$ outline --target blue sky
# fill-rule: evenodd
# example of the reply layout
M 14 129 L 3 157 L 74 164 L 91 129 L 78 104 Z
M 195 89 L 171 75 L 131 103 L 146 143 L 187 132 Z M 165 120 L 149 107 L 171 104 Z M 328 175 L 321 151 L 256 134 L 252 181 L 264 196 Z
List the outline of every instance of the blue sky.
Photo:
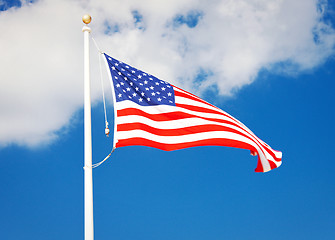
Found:
M 224 84 L 230 85 L 229 75 L 219 74 L 216 67 L 209 68 L 214 76 L 228 79 L 222 83 L 202 85 L 198 83 L 183 85 L 190 91 L 198 86 L 205 88 L 199 92 L 203 98 L 226 111 L 244 123 L 257 135 L 272 147 L 283 152 L 283 166 L 268 173 L 255 173 L 257 158 L 250 155 L 247 150 L 210 146 L 168 152 L 144 147 L 125 147 L 116 150 L 108 161 L 93 171 L 94 191 L 94 218 L 96 239 L 241 239 L 323 239 L 335 239 L 335 208 L 333 202 L 335 197 L 334 158 L 335 145 L 333 139 L 335 133 L 333 108 L 335 83 L 335 72 L 334 45 L 327 49 L 324 45 L 322 49 L 315 48 L 317 57 L 323 55 L 319 62 L 303 62 L 313 57 L 304 52 L 304 57 L 292 54 L 284 63 L 270 59 L 257 70 L 256 77 L 249 77 L 245 83 L 242 75 L 231 74 L 240 78 L 240 87 L 222 89 Z M 36 141 L 29 142 L 29 138 L 19 132 L 12 131 L 16 138 L 2 132 L 0 154 L 0 203 L 1 207 L 0 222 L 0 238 L 8 240 L 27 239 L 83 239 L 83 175 L 83 111 L 80 99 L 67 97 L 65 88 L 60 93 L 73 108 L 69 110 L 63 101 L 65 121 L 54 121 L 52 128 L 39 121 L 38 112 L 33 112 L 36 121 L 51 138 L 39 137 L 42 133 L 28 132 Z M 100 92 L 96 90 L 95 102 L 92 114 L 93 132 L 93 163 L 101 160 L 111 151 L 112 139 L 104 137 L 104 118 Z M 191 28 L 197 28 L 187 16 L 189 11 L 184 15 L 175 14 L 176 26 L 184 21 L 189 28 L 171 32 L 171 42 L 176 41 L 173 34 L 187 36 Z M 160 66 L 139 63 L 140 59 L 132 58 L 125 52 L 124 57 L 131 65 L 143 66 L 147 72 L 162 70 Z M 334 26 L 334 5 L 330 1 L 325 20 Z M 18 81 L 13 71 L 0 77 L 2 86 L 8 86 L 4 76 L 8 76 L 10 81 Z M 143 13 L 143 25 L 139 31 L 150 31 L 150 22 L 144 22 L 151 14 Z M 5 103 L 2 98 L 1 109 L 9 108 L 14 112 L 23 110 Z M 190 41 L 189 45 L 191 53 L 185 52 L 187 62 L 196 50 Z M 42 106 L 47 114 L 49 108 L 58 109 L 56 103 L 48 102 L 47 107 Z M 29 121 L 29 116 L 19 115 L 19 125 Z M 195 17 L 194 21 L 206 20 L 206 9 L 200 17 Z M 167 78 L 179 75 L 168 68 Z M 109 120 L 113 118 L 112 105 L 108 107 Z M 78 39 L 82 42 L 81 26 L 79 22 Z M 109 40 L 97 35 L 97 39 L 107 44 Z M 122 57 L 122 48 L 116 51 L 116 57 Z M 118 29 L 122 33 L 127 26 L 120 24 Z M 8 27 L 16 23 L 8 17 Z M 37 88 L 44 90 L 41 85 L 33 85 L 32 91 Z M 210 65 L 200 62 L 205 70 Z M 125 44 L 133 43 L 125 36 Z M 250 69 L 241 65 L 241 72 Z M 290 60 L 292 64 L 288 69 L 280 65 L 289 65 Z M 253 71 L 249 71 L 247 76 L 253 76 Z M 35 78 L 45 75 L 35 73 Z M 67 85 L 70 90 L 80 90 Z M 166 61 L 158 55 L 157 60 Z M 82 83 L 80 72 L 78 84 Z M 286 41 L 294 41 L 294 36 Z M 72 58 L 64 54 L 63 58 Z M 3 111 L 3 115 L 11 111 Z

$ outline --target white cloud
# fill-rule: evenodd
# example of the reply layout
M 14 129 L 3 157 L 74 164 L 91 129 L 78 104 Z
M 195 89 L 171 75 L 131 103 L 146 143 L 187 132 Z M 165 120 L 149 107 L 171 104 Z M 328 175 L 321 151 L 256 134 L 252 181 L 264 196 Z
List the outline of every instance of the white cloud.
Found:
M 13 143 L 30 146 L 35 146 L 52 141 L 57 138 L 57 131 L 63 127 L 69 125 L 73 114 L 83 105 L 83 52 L 81 15 L 89 12 L 93 17 L 91 25 L 94 37 L 102 49 L 117 58 L 198 94 L 209 88 L 216 88 L 220 94 L 229 94 L 256 79 L 258 72 L 262 69 L 279 72 L 292 71 L 296 74 L 302 71 L 314 68 L 334 53 L 335 35 L 334 29 L 322 21 L 326 2 L 314 0 L 219 0 L 207 2 L 197 0 L 143 1 L 103 0 L 88 1 L 80 0 L 41 0 L 31 4 L 24 4 L 19 8 L 13 8 L 0 13 L 0 67 L 0 146 Z M 97 70 L 97 55 L 92 50 L 92 79 L 98 80 L 93 82 L 93 100 L 100 99 L 99 76 Z M 198 73 L 207 73 L 207 78 L 195 81 Z

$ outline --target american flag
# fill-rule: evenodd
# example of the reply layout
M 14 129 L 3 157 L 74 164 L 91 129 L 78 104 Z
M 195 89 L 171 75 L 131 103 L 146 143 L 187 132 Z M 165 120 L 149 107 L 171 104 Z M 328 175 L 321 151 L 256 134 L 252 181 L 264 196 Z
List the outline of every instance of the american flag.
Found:
M 250 150 L 252 155 L 258 155 L 258 163 L 255 172 L 266 172 L 278 167 L 281 165 L 282 152 L 273 150 L 271 147 L 261 140 L 242 123 L 225 112 L 194 95 L 142 71 L 128 65 L 105 54 L 109 69 L 112 88 L 114 92 L 115 125 L 114 136 L 114 148 L 135 145 L 139 145 L 152 147 L 168 151 L 199 146 L 207 146 L 211 145 L 232 147 L 246 149 Z

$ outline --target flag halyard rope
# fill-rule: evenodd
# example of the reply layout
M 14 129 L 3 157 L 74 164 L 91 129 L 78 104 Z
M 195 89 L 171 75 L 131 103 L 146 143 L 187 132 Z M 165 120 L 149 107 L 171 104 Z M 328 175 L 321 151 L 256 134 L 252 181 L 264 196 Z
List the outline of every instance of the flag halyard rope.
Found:
M 106 104 L 104 91 L 104 87 L 102 73 L 102 67 L 101 58 L 101 54 L 99 54 L 99 58 L 100 72 L 100 77 L 102 90 L 103 102 L 104 109 L 105 123 L 105 133 L 108 138 L 109 135 L 109 131 L 110 133 L 109 129 L 108 125 L 109 125 L 107 118 Z
M 93 41 L 95 46 L 100 54 L 104 54 L 104 52 L 100 50 L 100 49 L 97 44 L 94 38 L 91 36 L 91 37 Z
M 105 124 L 105 133 L 108 138 L 110 132 L 109 128 L 109 124 L 107 118 L 106 102 L 105 97 L 105 93 L 103 81 L 102 70 L 102 65 L 101 58 L 104 53 L 105 52 L 101 51 L 96 42 L 95 40 L 91 35 L 91 37 L 93 41 L 95 46 L 99 53 L 99 62 L 100 78 L 102 90 L 103 104 L 104 108 Z
M 105 133 L 108 138 L 109 135 L 109 131 L 110 133 L 108 126 L 109 124 L 107 119 L 107 115 L 106 104 L 104 86 L 103 82 L 102 67 L 101 57 L 105 53 L 101 51 L 96 42 L 94 38 L 91 35 L 91 37 L 98 52 L 99 56 L 99 60 L 100 78 L 102 90 L 103 102 L 104 109 L 105 125 Z M 112 150 L 102 161 L 101 161 L 90 166 L 86 166 L 86 165 L 83 167 L 85 171 L 85 168 L 89 168 L 93 169 L 98 167 L 102 164 L 109 158 L 116 148 L 114 146 Z
M 111 155 L 115 150 L 115 148 L 113 148 L 111 152 L 101 161 L 97 163 L 93 164 L 90 166 L 86 166 L 82 167 L 85 169 L 86 168 L 91 168 L 93 169 L 98 167 L 106 161 Z

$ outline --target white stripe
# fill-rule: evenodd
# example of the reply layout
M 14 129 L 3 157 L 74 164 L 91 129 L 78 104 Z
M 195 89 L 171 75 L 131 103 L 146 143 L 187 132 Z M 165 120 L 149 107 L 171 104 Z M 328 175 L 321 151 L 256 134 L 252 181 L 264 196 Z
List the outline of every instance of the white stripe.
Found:
M 139 122 L 158 129 L 180 129 L 182 128 L 195 126 L 213 124 L 213 125 L 224 126 L 229 127 L 242 132 L 244 129 L 229 124 L 212 121 L 199 118 L 196 117 L 183 119 L 174 120 L 160 121 L 156 121 L 143 116 L 135 115 L 130 115 L 128 116 L 122 116 L 118 117 L 118 124 L 122 124 L 135 123 Z M 249 134 L 250 133 L 244 132 L 245 134 Z
M 274 150 L 273 151 L 276 157 L 281 159 L 282 157 L 282 152 Z
M 133 130 L 129 131 L 120 131 L 118 137 L 121 141 L 122 139 L 137 138 L 142 138 L 157 142 L 164 144 L 172 144 L 187 143 L 195 141 L 204 140 L 208 139 L 219 138 L 231 140 L 235 140 L 246 143 L 255 147 L 256 148 L 262 163 L 264 171 L 268 171 L 271 169 L 267 159 L 263 154 L 259 146 L 254 142 L 247 138 L 235 133 L 220 131 L 209 132 L 201 133 L 197 133 L 188 135 L 178 136 L 160 136 L 141 130 Z M 269 156 L 269 159 L 273 160 L 272 156 Z
M 126 101 L 118 102 L 116 106 L 117 110 L 122 110 L 128 108 L 133 108 L 138 109 L 149 114 L 161 114 L 165 113 L 178 112 L 178 111 L 190 114 L 197 116 L 206 118 L 210 118 L 224 120 L 231 122 L 237 123 L 239 122 L 234 121 L 230 118 L 225 116 L 225 115 L 210 113 L 206 113 L 190 110 L 183 108 L 174 106 L 166 105 L 145 106 L 141 106 L 129 100 L 124 100 Z
M 173 88 L 175 92 L 180 92 L 185 94 L 191 97 L 192 98 L 199 99 L 197 100 L 205 102 L 213 106 L 214 108 L 215 106 L 200 98 L 195 95 L 192 94 L 188 92 L 181 89 L 179 89 L 175 87 Z M 217 108 L 220 110 L 222 109 Z
M 209 139 L 218 138 L 226 139 L 235 140 L 247 143 L 253 146 L 257 149 L 260 150 L 258 145 L 254 142 L 247 138 L 241 135 L 235 133 L 223 131 L 217 131 L 198 133 L 191 134 L 187 135 L 177 136 L 162 136 L 150 133 L 146 131 L 142 130 L 131 130 L 129 131 L 121 131 L 119 135 L 119 139 L 139 138 L 143 138 L 154 141 L 164 144 L 177 144 L 190 142 Z

